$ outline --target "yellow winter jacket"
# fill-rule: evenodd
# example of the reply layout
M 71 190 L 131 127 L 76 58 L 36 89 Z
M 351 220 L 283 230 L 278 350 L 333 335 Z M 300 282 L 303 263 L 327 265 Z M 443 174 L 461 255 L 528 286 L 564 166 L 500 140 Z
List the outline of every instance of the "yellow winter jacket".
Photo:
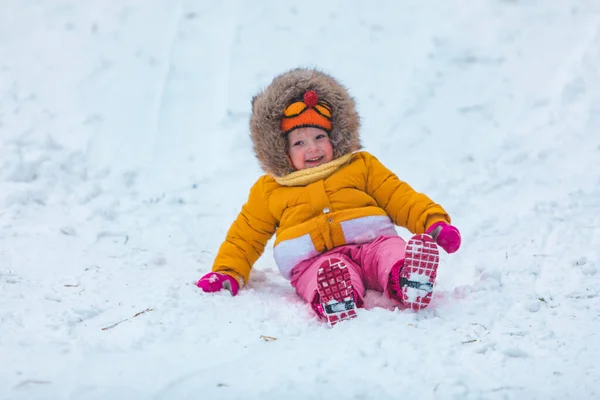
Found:
M 214 262 L 212 270 L 230 275 L 244 283 L 248 281 L 252 266 L 263 252 L 265 246 L 273 234 L 277 233 L 274 245 L 275 260 L 283 276 L 290 280 L 292 268 L 300 262 L 323 252 L 345 244 L 369 242 L 382 235 L 397 235 L 394 225 L 402 226 L 414 233 L 422 233 L 435 222 L 442 221 L 450 222 L 450 218 L 443 208 L 424 195 L 415 191 L 370 154 L 364 151 L 347 155 L 322 166 L 296 172 L 287 177 L 279 178 L 264 174 L 251 188 L 248 200 L 231 226 Z

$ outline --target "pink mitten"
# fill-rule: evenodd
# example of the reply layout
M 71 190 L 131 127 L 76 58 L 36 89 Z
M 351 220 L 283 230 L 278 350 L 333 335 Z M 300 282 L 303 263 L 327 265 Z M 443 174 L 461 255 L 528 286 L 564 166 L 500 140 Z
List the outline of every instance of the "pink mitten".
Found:
M 214 272 L 210 272 L 205 275 L 198 281 L 196 285 L 205 292 L 216 292 L 224 289 L 228 290 L 234 297 L 238 293 L 239 287 L 238 281 L 234 278 L 228 275 L 222 273 Z
M 444 249 L 448 253 L 452 253 L 456 252 L 459 248 L 461 243 L 461 236 L 459 230 L 455 227 L 446 223 L 441 221 L 434 224 L 428 229 L 426 233 L 430 235 L 434 239 L 438 245 Z

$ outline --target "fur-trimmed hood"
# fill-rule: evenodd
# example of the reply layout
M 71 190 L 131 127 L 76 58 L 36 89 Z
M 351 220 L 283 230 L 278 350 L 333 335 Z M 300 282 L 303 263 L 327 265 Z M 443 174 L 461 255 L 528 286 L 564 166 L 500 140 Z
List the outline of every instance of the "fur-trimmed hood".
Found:
M 284 108 L 294 101 L 302 97 L 307 90 L 314 90 L 320 98 L 328 102 L 332 109 L 332 127 L 330 138 L 334 152 L 332 158 L 336 159 L 346 154 L 359 150 L 361 146 L 359 134 L 360 121 L 356 110 L 355 103 L 344 86 L 332 77 L 315 69 L 298 68 L 284 73 L 274 78 L 268 87 L 252 98 L 252 113 L 250 121 L 250 129 L 253 148 L 263 170 L 274 177 L 282 177 L 295 171 L 287 155 L 287 140 L 280 129 Z

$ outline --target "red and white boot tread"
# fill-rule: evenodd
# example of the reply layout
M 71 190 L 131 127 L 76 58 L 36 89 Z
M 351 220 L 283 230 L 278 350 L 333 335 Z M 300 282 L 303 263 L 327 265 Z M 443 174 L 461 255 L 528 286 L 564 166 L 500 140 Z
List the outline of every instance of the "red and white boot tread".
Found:
M 323 313 L 331 327 L 341 321 L 351 319 L 356 317 L 356 308 L 354 298 L 354 292 L 349 271 L 347 266 L 341 259 L 333 258 L 324 262 L 320 267 L 317 274 L 317 288 L 323 308 Z
M 428 306 L 431 300 L 439 262 L 439 252 L 436 244 L 430 236 L 425 234 L 420 234 L 412 237 L 408 242 L 406 246 L 405 261 L 400 273 L 400 281 L 402 301 L 406 307 L 418 311 Z

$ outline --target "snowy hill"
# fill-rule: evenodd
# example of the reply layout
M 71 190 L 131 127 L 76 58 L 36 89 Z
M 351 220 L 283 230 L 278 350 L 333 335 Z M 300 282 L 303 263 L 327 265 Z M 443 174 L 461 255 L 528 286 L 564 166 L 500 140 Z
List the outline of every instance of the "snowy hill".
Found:
M 460 1 L 310 2 L 287 4 L 283 2 L 124 0 L 118 2 L 49 0 L 44 2 L 7 0 L 0 14 L 0 398 L 5 399 L 461 399 L 592 399 L 600 397 L 600 115 L 600 3 L 596 0 L 464 2 Z M 407 182 L 445 206 L 463 235 L 463 248 L 453 256 L 443 255 L 433 306 L 417 314 L 397 310 L 373 292 L 356 319 L 327 330 L 278 273 L 270 246 L 256 265 L 249 284 L 238 296 L 201 294 L 193 282 L 210 269 L 215 253 L 261 171 L 251 151 L 248 128 L 251 97 L 277 74 L 297 66 L 318 67 L 342 80 L 358 103 L 364 146 Z

